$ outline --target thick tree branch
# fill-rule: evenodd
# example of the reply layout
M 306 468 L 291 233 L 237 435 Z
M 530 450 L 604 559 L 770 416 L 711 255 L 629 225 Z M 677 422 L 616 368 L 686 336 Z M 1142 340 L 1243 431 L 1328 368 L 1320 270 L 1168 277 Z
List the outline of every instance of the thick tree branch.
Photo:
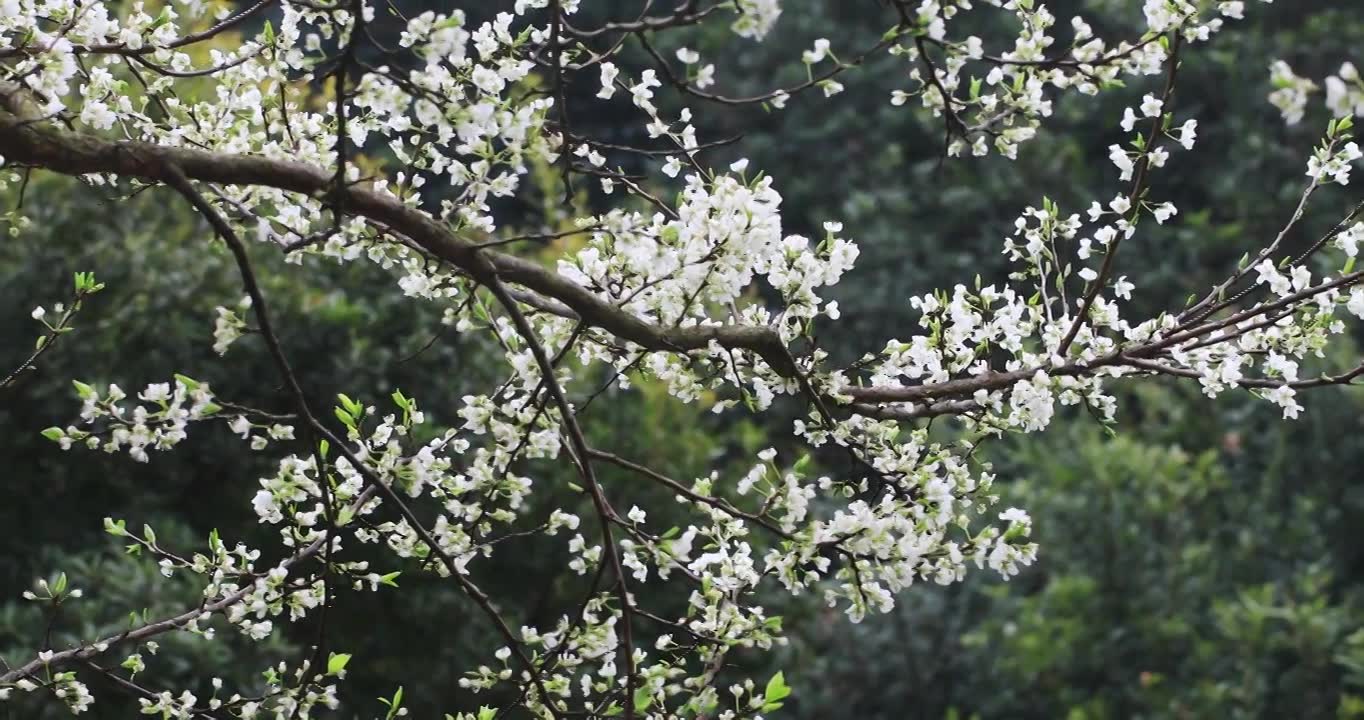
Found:
M 461 269 L 485 286 L 495 278 L 530 289 L 571 309 L 583 321 L 650 350 L 683 352 L 704 349 L 713 341 L 733 350 L 746 350 L 758 354 L 777 372 L 790 378 L 795 372 L 777 331 L 767 327 L 719 326 L 672 328 L 659 327 L 613 305 L 578 284 L 534 262 L 484 249 L 454 234 L 443 223 L 418 210 L 405 206 L 395 197 L 352 185 L 343 190 L 347 211 L 381 223 L 405 235 L 425 251 Z M 169 181 L 168 167 L 177 167 L 191 180 L 241 186 L 264 186 L 317 197 L 333 192 L 333 175 L 323 169 L 290 160 L 251 155 L 237 155 L 127 141 L 114 141 L 60 129 L 23 112 L 23 95 L 12 86 L 0 85 L 0 154 L 8 163 L 28 165 L 70 175 L 102 173 L 164 184 Z

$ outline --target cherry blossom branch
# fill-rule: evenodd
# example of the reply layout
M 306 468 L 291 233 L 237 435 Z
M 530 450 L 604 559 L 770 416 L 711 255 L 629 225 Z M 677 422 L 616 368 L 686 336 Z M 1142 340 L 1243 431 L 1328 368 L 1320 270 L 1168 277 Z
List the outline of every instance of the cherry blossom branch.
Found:
M 747 350 L 759 356 L 779 375 L 795 378 L 797 371 L 783 342 L 772 328 L 753 326 L 702 326 L 666 328 L 653 325 L 613 305 L 574 282 L 531 261 L 487 250 L 456 236 L 432 218 L 390 196 L 358 186 L 347 186 L 344 192 L 349 210 L 399 230 L 427 252 L 459 267 L 480 283 L 488 284 L 494 279 L 517 284 L 553 301 L 540 304 L 542 309 L 567 316 L 567 311 L 589 324 L 650 350 L 681 352 L 704 349 L 714 342 L 734 350 Z M 17 90 L 0 88 L 0 155 L 15 162 L 73 175 L 104 173 L 166 183 L 169 166 L 180 167 L 188 178 L 225 184 L 262 185 L 305 194 L 324 194 L 331 189 L 331 174 L 298 162 L 245 155 L 234 155 L 124 141 L 111 141 L 23 120 L 14 111 L 24 107 Z M 883 387 L 846 387 L 837 393 L 865 403 L 911 402 L 967 395 L 979 390 L 999 390 L 1031 377 L 1041 367 L 922 385 Z M 1078 374 L 1116 362 L 1116 355 L 1105 360 L 1053 369 L 1052 374 Z M 1147 352 L 1152 348 L 1138 348 L 1133 352 Z
M 159 694 L 129 679 L 121 677 L 116 673 L 92 661 L 86 661 L 84 665 L 107 679 L 121 689 L 135 697 L 151 700 L 157 698 Z M 205 718 L 209 720 L 220 720 L 226 716 L 216 712 L 211 712 L 203 709 L 195 708 L 188 710 L 190 717 Z
M 118 646 L 132 642 L 140 642 L 183 627 L 204 616 L 224 612 L 239 603 L 256 589 L 253 582 L 213 602 L 204 602 L 195 607 L 174 615 L 76 647 L 54 652 L 45 658 L 35 658 L 0 675 L 0 684 L 12 682 L 18 679 L 31 676 L 43 668 L 90 660 Z M 322 550 L 325 539 L 319 538 L 279 564 L 280 568 L 289 569 L 311 558 Z M 349 506 L 353 511 L 363 507 L 377 492 L 377 488 L 366 488 Z
M 680 482 L 666 476 L 648 467 L 628 460 L 609 452 L 592 449 L 588 451 L 591 456 L 648 478 L 668 488 L 677 494 L 699 504 L 708 505 L 735 517 L 741 518 L 759 525 L 776 535 L 785 539 L 791 539 L 791 535 L 782 530 L 765 518 L 739 509 L 723 498 L 700 494 L 693 491 Z
M 1178 317 L 1181 327 L 1198 322 L 1238 302 L 1252 292 L 1255 288 L 1249 288 L 1229 298 L 1222 299 L 1227 289 L 1238 283 L 1260 263 L 1274 253 L 1287 235 L 1303 215 L 1308 200 L 1320 183 L 1318 178 L 1313 178 L 1301 196 L 1292 216 L 1273 241 L 1258 253 L 1255 258 L 1216 286 L 1196 304 L 1183 311 Z M 1297 265 L 1326 244 L 1341 234 L 1364 210 L 1363 201 L 1298 257 L 1291 261 L 1290 265 Z
M 232 29 L 273 6 L 278 4 L 279 0 L 258 0 L 255 4 L 203 31 L 188 34 L 164 46 L 148 45 L 134 49 L 123 43 L 100 44 L 89 46 L 74 46 L 72 50 L 78 54 L 112 54 L 134 56 L 149 55 L 160 51 L 180 49 L 214 38 L 223 33 Z M 0 59 L 26 54 L 32 48 L 20 47 L 0 49 Z M 73 23 L 68 25 L 65 31 L 57 34 L 57 37 L 63 37 Z
M 656 66 L 672 86 L 685 93 L 717 104 L 734 106 L 751 105 L 770 101 L 783 96 L 792 96 L 818 86 L 849 70 L 861 66 L 874 55 L 889 48 L 898 41 L 898 34 L 891 37 L 884 38 L 874 45 L 845 62 L 839 62 L 829 69 L 802 82 L 795 85 L 752 96 L 736 97 L 709 92 L 696 87 L 675 73 L 665 58 L 658 52 L 644 35 L 636 35 L 641 45 L 654 61 Z
M 312 413 L 302 389 L 284 353 L 269 317 L 265 299 L 254 276 L 245 248 L 233 229 L 194 187 L 179 166 L 168 160 L 164 170 L 165 182 L 183 195 L 200 212 L 229 247 L 237 262 L 244 285 L 253 302 L 253 306 L 270 354 L 293 397 L 301 415 L 312 430 L 339 450 L 368 483 L 397 508 L 405 520 L 458 582 L 466 595 L 475 601 L 488 616 L 516 654 L 529 675 L 539 687 L 547 707 L 556 718 L 558 713 L 537 669 L 487 596 L 465 576 L 456 562 L 448 555 L 402 499 Z
M 1041 69 L 1070 69 L 1084 71 L 1088 68 L 1099 67 L 1119 62 L 1144 49 L 1151 44 L 1159 41 L 1161 35 L 1155 35 L 1112 53 L 1106 54 L 1097 60 L 1087 61 L 1064 55 L 1035 59 L 1013 59 L 1000 56 L 984 54 L 978 59 L 992 65 L 1002 66 L 1029 67 Z M 925 41 L 936 46 L 946 49 L 949 43 L 924 36 Z
M 78 287 L 69 307 L 67 307 L 55 324 L 48 326 L 48 332 L 41 336 L 36 347 L 27 358 L 0 380 L 0 390 L 7 390 L 16 384 L 21 375 L 35 368 L 41 357 L 52 349 L 60 336 L 71 330 L 70 321 L 79 310 L 82 302 L 86 297 L 97 289 L 92 284 L 84 287 Z
M 460 268 L 484 285 L 496 277 L 557 300 L 586 322 L 651 350 L 689 351 L 707 348 L 712 341 L 758 354 L 780 374 L 793 370 L 780 337 L 770 327 L 704 326 L 671 329 L 658 327 L 614 306 L 574 282 L 531 261 L 486 250 L 453 234 L 442 223 L 394 198 L 366 188 L 348 185 L 343 193 L 348 211 L 391 226 L 433 255 Z M 20 120 L 14 111 L 23 104 L 19 90 L 0 86 L 0 155 L 9 161 L 71 175 L 102 173 L 155 182 L 167 182 L 168 166 L 178 167 L 189 179 L 233 185 L 260 185 L 308 195 L 326 195 L 333 176 L 318 168 L 293 161 L 248 155 L 237 155 L 127 141 L 113 141 Z
M 542 379 L 560 412 L 560 416 L 576 458 L 575 466 L 589 491 L 600 523 L 603 540 L 603 551 L 616 577 L 615 585 L 622 612 L 621 652 L 626 676 L 625 714 L 626 720 L 633 720 L 635 711 L 632 700 L 638 678 L 635 671 L 631 602 L 624 568 L 621 562 L 610 526 L 618 517 L 597 480 L 592 464 L 592 457 L 573 409 L 555 376 L 555 367 L 531 325 L 501 282 L 495 276 L 488 287 L 510 316 L 518 332 L 530 347 L 542 375 Z
M 726 4 L 720 1 L 700 11 L 693 11 L 688 8 L 695 3 L 688 2 L 671 15 L 650 17 L 641 17 L 635 21 L 615 22 L 608 22 L 591 29 L 579 29 L 566 22 L 564 23 L 565 31 L 576 38 L 584 40 L 593 38 L 609 33 L 617 33 L 631 34 L 697 24 Z
M 1270 389 L 1282 387 L 1289 387 L 1295 389 L 1303 389 L 1352 384 L 1354 380 L 1364 374 L 1364 362 L 1351 370 L 1333 375 L 1324 375 L 1308 380 L 1291 381 L 1257 378 L 1237 379 L 1236 384 L 1244 388 L 1261 389 Z M 1161 374 L 1171 375 L 1183 378 L 1198 379 L 1203 375 L 1197 371 L 1185 368 L 1173 367 L 1153 361 L 1128 357 L 1123 360 L 1124 364 Z
M 1161 97 L 1161 110 L 1152 120 L 1150 128 L 1141 149 L 1143 154 L 1137 165 L 1132 186 L 1128 196 L 1128 202 L 1135 217 L 1142 212 L 1141 200 L 1145 193 L 1148 174 L 1151 164 L 1151 154 L 1155 149 L 1161 137 L 1162 129 L 1173 95 L 1180 62 L 1180 52 L 1183 41 L 1182 35 L 1175 31 L 1172 39 L 1165 84 Z M 1120 233 L 1115 236 L 1106 250 L 1104 260 L 1096 278 L 1082 299 L 1075 319 L 1058 346 L 1057 355 L 1064 357 L 1071 344 L 1088 321 L 1088 315 L 1096 299 L 1105 288 L 1115 266 L 1116 257 L 1124 235 Z

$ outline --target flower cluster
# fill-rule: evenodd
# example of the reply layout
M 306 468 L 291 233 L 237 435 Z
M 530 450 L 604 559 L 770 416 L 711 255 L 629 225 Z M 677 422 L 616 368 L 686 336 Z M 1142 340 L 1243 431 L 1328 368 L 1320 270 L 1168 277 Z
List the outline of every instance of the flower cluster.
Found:
M 140 462 L 149 461 L 148 451 L 167 451 L 187 437 L 189 423 L 209 419 L 221 411 L 222 407 L 215 402 L 209 385 L 178 374 L 173 382 L 155 383 L 149 385 L 135 398 L 143 402 L 128 407 L 126 392 L 112 382 L 102 393 L 97 387 L 78 381 L 73 382 L 82 403 L 80 414 L 82 426 L 52 427 L 42 433 L 68 450 L 77 444 L 111 453 L 126 450 L 132 458 Z

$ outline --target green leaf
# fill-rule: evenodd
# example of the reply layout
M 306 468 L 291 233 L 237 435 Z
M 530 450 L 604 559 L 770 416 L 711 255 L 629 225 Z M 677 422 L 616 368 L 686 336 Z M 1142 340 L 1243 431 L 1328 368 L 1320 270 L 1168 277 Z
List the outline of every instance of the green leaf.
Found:
M 340 407 L 334 408 L 335 415 L 342 424 L 350 428 L 355 428 L 355 421 L 350 414 Z
M 649 687 L 640 687 L 635 690 L 633 701 L 635 712 L 644 712 L 652 704 L 652 694 Z
M 363 409 L 362 405 L 343 393 L 338 393 L 337 398 L 349 414 L 358 418 L 362 413 Z
M 768 682 L 765 687 L 764 694 L 764 699 L 767 704 L 778 703 L 777 707 L 780 707 L 779 701 L 783 700 L 791 694 L 791 689 L 785 684 L 783 671 L 778 671 Z
M 149 32 L 157 29 L 171 22 L 172 21 L 171 12 L 171 8 L 168 6 L 163 8 L 161 12 L 152 24 L 147 29 Z
M 194 391 L 199 387 L 200 383 L 193 379 L 181 374 L 175 374 L 174 376 L 176 380 L 186 387 L 190 391 Z
M 353 655 L 344 653 L 331 653 L 327 665 L 327 675 L 338 675 L 343 671 Z
M 403 696 L 403 687 L 399 686 L 391 700 L 384 700 L 385 704 L 390 708 L 386 718 L 389 719 L 396 717 L 398 712 L 401 708 L 401 704 Z
M 107 516 L 104 520 L 104 529 L 106 533 L 118 537 L 127 536 L 126 525 L 126 520 L 115 520 Z
M 432 27 L 432 31 L 436 31 L 460 27 L 463 23 L 463 17 L 460 15 L 452 15 L 439 22 L 435 23 Z
M 395 580 L 401 575 L 401 571 L 395 571 L 381 576 L 379 582 L 384 585 L 392 587 L 399 587 Z
M 42 431 L 42 436 L 53 441 L 58 441 L 65 437 L 65 433 L 63 429 L 55 426 L 54 427 L 50 427 Z
M 96 395 L 94 390 L 91 386 L 77 380 L 72 380 L 73 384 L 78 394 L 81 399 L 88 399 Z

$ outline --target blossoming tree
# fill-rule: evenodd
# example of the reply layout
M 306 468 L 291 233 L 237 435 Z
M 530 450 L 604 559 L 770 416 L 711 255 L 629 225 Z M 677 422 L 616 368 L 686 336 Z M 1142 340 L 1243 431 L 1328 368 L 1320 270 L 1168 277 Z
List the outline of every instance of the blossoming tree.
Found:
M 818 41 L 798 58 L 809 79 L 756 96 L 724 95 L 725 72 L 673 37 L 701 24 L 726 24 L 741 43 L 780 32 L 778 0 L 689 0 L 601 24 L 581 22 L 582 0 L 524 0 L 407 16 L 377 0 L 177 0 L 152 7 L 71 0 L 0 0 L 0 183 L 21 188 L 33 171 L 77 176 L 95 192 L 122 195 L 150 190 L 190 205 L 236 261 L 245 300 L 218 310 L 214 349 L 226 355 L 243 334 L 258 334 L 291 401 L 288 416 L 259 411 L 184 374 L 128 394 L 74 380 L 80 405 L 70 426 L 36 429 L 69 451 L 125 452 L 146 463 L 196 432 L 232 432 L 277 468 L 241 494 L 278 541 L 258 549 L 214 534 L 205 548 L 171 547 L 113 517 L 104 528 L 173 573 L 200 578 L 203 600 L 167 617 L 138 617 L 127 630 L 0 666 L 0 699 L 38 692 L 80 713 L 95 703 L 87 678 L 97 674 L 161 717 L 317 718 L 337 709 L 347 667 L 346 637 L 321 635 L 305 656 L 280 659 L 260 692 L 223 687 L 205 667 L 205 688 L 144 686 L 142 650 L 168 632 L 211 636 L 222 626 L 256 640 L 324 617 L 340 593 L 391 592 L 399 573 L 432 573 L 468 596 L 502 640 L 457 680 L 499 705 L 448 717 L 756 717 L 776 711 L 790 692 L 782 677 L 746 679 L 727 666 L 728 655 L 783 642 L 772 591 L 818 594 L 853 620 L 888 609 L 914 582 L 955 583 L 974 567 L 1009 577 L 1036 558 L 1028 513 L 995 505 L 990 467 L 974 456 L 982 441 L 1045 429 L 1059 406 L 1084 406 L 1105 424 L 1115 420 L 1112 384 L 1165 376 L 1200 383 L 1205 393 L 1251 392 L 1297 416 L 1300 389 L 1351 383 L 1364 367 L 1331 368 L 1314 359 L 1364 311 L 1364 270 L 1354 269 L 1364 204 L 1327 208 L 1335 227 L 1297 255 L 1283 249 L 1322 187 L 1350 181 L 1352 117 L 1364 112 L 1364 83 L 1349 63 L 1323 82 L 1330 121 L 1317 148 L 1304 148 L 1304 190 L 1282 227 L 1245 239 L 1247 256 L 1213 287 L 1198 287 L 1152 318 L 1124 314 L 1140 279 L 1122 274 L 1122 247 L 1141 243 L 1143 223 L 1175 223 L 1178 207 L 1161 196 L 1158 178 L 1171 153 L 1193 151 L 1199 122 L 1179 112 L 1179 69 L 1253 8 L 1239 1 L 1145 0 L 1134 37 L 1100 37 L 1082 16 L 1063 23 L 1033 0 L 886 0 L 884 34 L 855 49 Z M 1111 182 L 1081 214 L 1045 199 L 1022 212 L 1002 246 L 1015 271 L 993 285 L 971 278 L 908 300 L 905 335 L 837 366 L 817 331 L 840 314 L 820 293 L 855 271 L 858 247 L 831 218 L 817 238 L 782 233 L 780 179 L 740 161 L 717 168 L 707 160 L 725 139 L 700 136 L 692 116 L 722 106 L 779 112 L 799 92 L 839 101 L 842 77 L 887 52 L 902 61 L 904 85 L 885 100 L 941 119 L 944 158 L 1025 152 L 1060 96 L 1140 86 L 1145 97 L 1112 120 L 1128 141 L 1110 146 Z M 401 391 L 376 401 L 370 388 L 339 387 L 334 408 L 312 404 L 292 372 L 287 329 L 274 323 L 251 256 L 283 253 L 305 283 L 311 262 L 372 262 L 392 270 L 402 295 L 443 308 L 448 325 L 494 338 L 505 359 L 504 381 L 432 415 L 459 419 L 441 427 Z M 779 396 L 802 415 L 788 431 L 801 444 L 846 456 L 857 473 L 822 477 L 808 458 L 759 452 L 745 476 L 675 477 L 586 440 L 587 407 L 606 391 L 580 379 L 607 367 L 616 393 L 639 381 L 661 383 L 678 403 L 710 403 L 715 413 L 767 413 Z M 532 535 L 562 543 L 583 596 L 549 626 L 517 626 L 483 588 L 482 573 Z M 590 189 L 601 207 L 562 230 L 519 234 L 509 200 L 527 192 L 534 167 L 551 167 L 567 191 Z M 83 303 L 104 286 L 83 272 L 65 304 L 32 311 L 43 330 L 34 351 L 0 382 L 7 386 L 61 347 Z M 526 512 L 546 466 L 571 465 L 592 513 Z M 1290 123 L 1302 121 L 1318 84 L 1265 57 L 1277 89 L 1269 99 Z M 599 476 L 607 465 L 664 490 L 675 508 L 641 507 Z M 610 110 L 635 125 L 637 145 L 595 137 L 581 119 Z M 65 575 L 25 596 L 52 607 L 81 595 Z M 403 23 L 400 37 L 374 31 L 379 13 Z M 522 248 L 568 247 L 550 266 Z M 387 553 L 384 568 L 358 558 L 367 545 Z M 671 529 L 650 518 L 682 512 L 690 521 Z M 26 228 L 22 204 L 5 217 L 13 233 Z M 378 712 L 404 715 L 400 691 Z M 977 27 L 1013 28 L 1007 35 L 973 36 Z M 664 597 L 686 598 L 680 614 L 665 610 Z

